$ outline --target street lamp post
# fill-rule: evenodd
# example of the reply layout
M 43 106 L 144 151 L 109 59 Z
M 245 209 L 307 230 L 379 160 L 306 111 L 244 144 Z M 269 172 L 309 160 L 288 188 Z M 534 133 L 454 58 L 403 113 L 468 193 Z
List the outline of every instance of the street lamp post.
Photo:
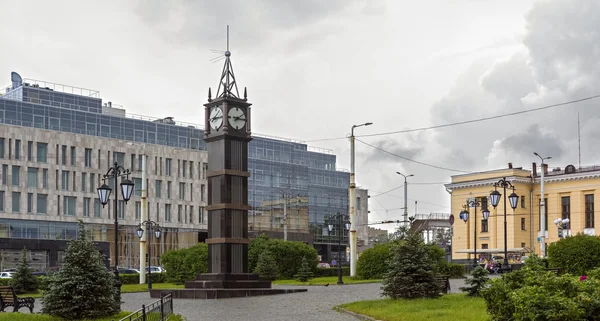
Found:
M 403 176 L 404 178 L 404 215 L 403 219 L 405 226 L 408 222 L 408 216 L 407 197 L 407 179 L 408 177 L 412 177 L 414 176 L 413 174 L 407 175 L 405 175 L 399 172 L 395 172 L 399 175 Z
M 125 204 L 129 201 L 134 188 L 134 183 L 129 179 L 130 171 L 125 169 L 116 162 L 112 166 L 103 177 L 103 181 L 106 181 L 107 179 L 114 178 L 114 186 L 117 187 L 117 178 L 120 177 L 122 178 L 120 186 L 123 198 Z M 118 246 L 119 235 L 118 226 L 118 212 L 119 208 L 118 203 L 118 192 L 115 192 L 114 196 L 114 214 L 115 244 L 114 246 L 115 252 L 114 271 L 116 280 L 115 285 L 117 291 L 116 296 L 120 307 L 121 297 L 121 282 L 119 276 L 118 265 L 119 261 Z M 105 183 L 97 189 L 100 202 L 103 207 L 107 204 L 112 190 L 111 187 Z
M 141 240 L 144 234 L 144 228 L 143 230 L 142 225 L 148 233 L 146 237 L 146 242 L 148 258 L 148 289 L 150 290 L 152 289 L 151 268 L 151 258 L 152 258 L 151 254 L 150 239 L 151 241 L 150 233 L 153 231 L 157 240 L 160 238 L 161 234 L 160 224 L 150 220 L 147 220 L 140 223 L 140 227 L 136 231 L 137 235 Z M 140 273 L 145 273 L 145 271 L 140 271 Z
M 356 275 L 357 256 L 357 243 L 356 230 L 355 207 L 356 200 L 355 189 L 355 142 L 354 129 L 358 127 L 373 125 L 372 121 L 361 124 L 357 125 L 353 125 L 351 129 L 350 141 L 351 153 L 351 168 L 350 179 L 349 194 L 350 238 L 350 273 L 351 277 Z
M 545 174 L 544 169 L 544 160 L 552 159 L 549 157 L 544 157 L 540 156 L 537 152 L 534 152 L 534 156 L 535 155 L 541 159 L 541 187 L 540 210 L 540 224 L 541 228 L 539 233 L 540 241 L 541 256 L 544 257 L 546 256 L 545 240 L 546 228 L 547 223 L 546 220 L 545 200 L 544 179 Z
M 507 188 L 510 188 L 514 191 L 508 196 L 513 212 L 516 208 L 518 203 L 519 196 L 514 192 L 515 188 L 505 177 L 494 184 L 495 189 L 490 195 L 491 202 L 493 207 L 496 208 L 502 195 L 504 196 L 504 204 L 503 208 L 504 212 L 504 259 L 502 265 L 502 270 L 505 271 L 509 270 L 510 268 L 508 264 L 507 237 L 507 206 L 506 202 L 507 198 L 506 193 Z M 497 191 L 497 187 L 502 187 L 504 191 L 503 195 Z
M 333 221 L 329 221 L 328 228 L 329 232 L 332 232 L 336 228 L 338 232 L 338 280 L 337 285 L 343 285 L 342 273 L 341 258 L 341 243 L 343 236 L 343 230 L 350 230 L 352 224 L 347 220 L 347 216 L 340 213 L 338 213 L 329 219 Z M 336 221 L 337 226 L 331 223 Z
M 475 199 L 468 200 L 466 205 L 463 208 L 459 216 L 465 223 L 467 223 L 469 216 L 470 211 L 470 207 L 474 207 L 474 215 L 473 219 L 474 223 L 474 267 L 478 267 L 477 250 L 477 206 L 481 206 L 481 202 L 477 198 L 473 198 Z M 487 207 L 482 209 L 483 219 L 486 220 L 488 219 L 490 213 Z

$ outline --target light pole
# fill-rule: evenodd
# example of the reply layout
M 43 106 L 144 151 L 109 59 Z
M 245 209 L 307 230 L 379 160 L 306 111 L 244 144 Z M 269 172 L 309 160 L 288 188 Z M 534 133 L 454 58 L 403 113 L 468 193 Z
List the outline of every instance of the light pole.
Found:
M 347 216 L 340 213 L 338 213 L 329 219 L 337 223 L 337 227 L 329 220 L 328 227 L 329 232 L 332 232 L 336 228 L 338 232 L 338 259 L 337 263 L 338 267 L 338 280 L 337 284 L 340 285 L 344 284 L 342 276 L 341 255 L 341 243 L 343 236 L 343 231 L 351 229 L 351 223 L 347 220 Z
M 559 218 L 555 220 L 554 223 L 558 228 L 558 237 L 561 238 L 566 237 L 564 236 L 569 236 L 568 234 L 569 222 L 570 222 L 569 218 L 561 219 L 563 218 Z M 567 229 L 567 235 L 564 235 L 563 232 L 564 229 Z
M 408 177 L 412 177 L 414 176 L 413 174 L 407 175 L 405 175 L 399 172 L 395 172 L 399 175 L 403 176 L 404 178 L 404 219 L 403 217 L 404 224 L 407 224 L 408 220 L 408 216 L 407 197 L 407 179 Z
M 120 177 L 122 178 L 120 186 L 125 205 L 129 200 L 134 188 L 134 183 L 129 179 L 130 171 L 125 169 L 116 162 L 112 166 L 103 177 L 103 181 L 106 181 L 107 179 L 114 178 L 114 186 L 117 187 L 117 178 Z M 115 192 L 114 196 L 114 209 L 113 213 L 114 219 L 115 239 L 115 252 L 114 271 L 116 280 L 115 285 L 117 291 L 116 296 L 120 308 L 121 296 L 121 282 L 119 276 L 118 265 L 119 261 L 118 246 L 119 235 L 118 226 L 118 212 L 119 208 L 118 203 L 118 192 Z M 111 187 L 105 183 L 97 189 L 100 202 L 103 207 L 107 204 L 112 190 Z
M 148 233 L 146 237 L 146 242 L 148 257 L 148 289 L 150 290 L 152 289 L 151 268 L 151 257 L 152 259 L 151 252 L 150 242 L 151 238 L 150 236 L 151 231 L 154 231 L 154 234 L 157 240 L 160 239 L 161 234 L 160 225 L 152 220 L 147 220 L 140 223 L 140 227 L 136 231 L 137 235 L 141 240 L 144 235 L 144 231 L 143 226 Z M 144 270 L 139 272 L 145 274 Z
M 354 129 L 358 127 L 373 125 L 372 121 L 363 124 L 355 125 L 351 127 L 350 143 L 351 151 L 351 171 L 350 176 L 349 197 L 349 201 L 350 233 L 350 276 L 356 276 L 357 254 L 357 243 L 356 230 L 355 207 L 356 200 L 355 191 L 355 142 Z
M 504 196 L 504 204 L 503 208 L 504 212 L 504 257 L 505 255 L 502 265 L 502 270 L 505 271 L 509 270 L 510 268 L 508 264 L 507 237 L 507 209 L 506 198 L 507 200 L 506 192 L 507 188 L 511 188 L 514 191 L 508 196 L 513 212 L 516 208 L 518 203 L 519 196 L 514 192 L 515 188 L 505 177 L 494 184 L 495 189 L 490 195 L 491 202 L 493 207 L 496 208 L 502 195 Z M 502 187 L 504 191 L 503 195 L 497 191 L 497 187 Z
M 481 206 L 481 202 L 477 198 L 473 198 L 475 199 L 468 200 L 466 205 L 463 208 L 459 216 L 465 223 L 467 223 L 469 216 L 470 211 L 470 207 L 474 207 L 474 215 L 473 219 L 474 223 L 474 267 L 478 267 L 477 250 L 477 206 Z M 487 221 L 490 213 L 487 207 L 482 209 L 483 219 Z
M 549 157 L 545 157 L 540 156 L 537 152 L 534 152 L 534 156 L 535 155 L 541 159 L 541 188 L 540 211 L 540 232 L 539 232 L 541 255 L 542 257 L 546 257 L 545 239 L 546 229 L 547 222 L 546 221 L 545 199 L 544 180 L 545 173 L 544 170 L 544 160 L 552 159 Z
M 142 175 L 141 180 L 141 189 L 140 218 L 140 223 L 148 219 L 147 200 L 147 181 L 146 177 L 147 171 L 147 160 L 148 156 L 145 151 L 146 149 L 146 144 L 131 142 L 126 143 L 131 146 L 138 146 L 142 147 L 142 154 L 137 155 L 142 158 L 141 167 L 141 171 Z M 146 247 L 145 245 L 148 237 L 144 235 L 140 241 L 140 271 L 146 271 Z M 143 284 L 146 283 L 145 277 L 146 277 L 145 273 L 140 273 L 139 284 Z M 146 227 L 142 225 L 142 229 Z

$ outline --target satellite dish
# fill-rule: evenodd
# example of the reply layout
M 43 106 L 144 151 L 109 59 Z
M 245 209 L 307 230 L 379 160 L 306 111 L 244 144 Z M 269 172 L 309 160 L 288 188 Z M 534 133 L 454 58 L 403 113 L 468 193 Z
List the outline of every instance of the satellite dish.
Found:
M 12 71 L 11 74 L 12 88 L 13 90 L 21 86 L 22 86 L 23 81 L 21 76 L 16 72 Z

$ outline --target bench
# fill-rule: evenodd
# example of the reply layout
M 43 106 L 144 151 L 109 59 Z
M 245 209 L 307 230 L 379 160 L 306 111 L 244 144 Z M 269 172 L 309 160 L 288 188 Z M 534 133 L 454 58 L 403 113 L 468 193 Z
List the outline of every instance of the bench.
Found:
M 14 309 L 13 312 L 18 312 L 19 309 L 23 307 L 29 308 L 30 312 L 33 313 L 35 299 L 31 297 L 26 297 L 22 298 L 18 298 L 12 286 L 0 286 L 0 312 L 5 312 L 5 309 L 10 306 L 13 306 Z
M 441 291 L 445 294 L 449 293 L 449 292 L 451 289 L 449 280 L 449 276 L 445 275 L 437 275 L 439 276 L 435 276 L 435 279 L 438 284 L 439 284 Z

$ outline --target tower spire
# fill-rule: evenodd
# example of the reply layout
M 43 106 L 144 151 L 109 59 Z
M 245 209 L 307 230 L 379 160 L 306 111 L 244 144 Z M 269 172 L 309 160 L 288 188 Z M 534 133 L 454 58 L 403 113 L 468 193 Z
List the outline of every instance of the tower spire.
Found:
M 231 53 L 229 49 L 229 25 L 227 25 L 227 49 L 224 54 L 225 58 L 225 61 L 219 85 L 216 95 L 217 98 L 231 97 L 236 98 L 240 98 L 238 89 L 233 70 L 232 64 L 230 59 Z

